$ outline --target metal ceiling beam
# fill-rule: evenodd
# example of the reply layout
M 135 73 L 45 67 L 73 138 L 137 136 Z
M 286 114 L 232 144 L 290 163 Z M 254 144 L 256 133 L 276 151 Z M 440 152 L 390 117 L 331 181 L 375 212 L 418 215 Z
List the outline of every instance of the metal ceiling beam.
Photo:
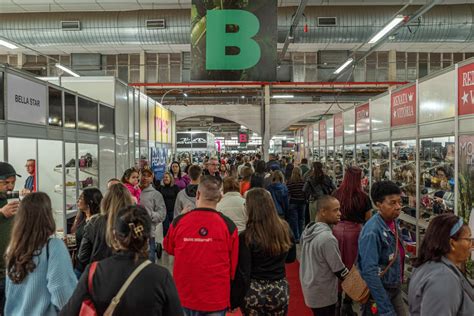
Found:
M 287 35 L 285 39 L 284 45 L 281 53 L 280 56 L 278 64 L 283 60 L 285 56 L 289 46 L 290 42 L 293 38 L 294 34 L 294 30 L 297 26 L 304 12 L 306 6 L 308 2 L 308 0 L 301 0 L 301 1 L 294 16 L 293 20 Z
M 371 54 L 384 44 L 390 36 L 404 26 L 417 19 L 430 10 L 438 4 L 442 2 L 442 0 L 433 0 L 430 2 L 423 6 L 413 14 L 409 16 L 407 20 L 397 26 L 388 33 L 367 51 L 364 55 L 357 59 L 354 59 L 353 64 L 334 78 L 337 80 L 343 76 L 348 70 L 352 68 Z M 351 57 L 355 57 L 356 49 L 351 55 Z M 407 7 L 404 5 L 403 9 Z M 366 44 L 364 44 L 359 47 L 361 47 Z

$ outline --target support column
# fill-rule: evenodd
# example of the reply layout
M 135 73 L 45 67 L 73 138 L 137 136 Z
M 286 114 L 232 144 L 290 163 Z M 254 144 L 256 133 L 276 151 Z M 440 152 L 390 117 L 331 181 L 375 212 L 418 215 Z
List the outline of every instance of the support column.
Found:
M 388 81 L 397 81 L 397 76 L 396 57 L 396 51 L 394 50 L 390 50 L 388 53 Z
M 145 83 L 146 81 L 146 75 L 145 71 L 146 67 L 145 66 L 146 60 L 145 55 L 145 51 L 141 51 L 140 54 L 140 58 L 139 75 L 140 83 Z M 145 87 L 141 86 L 143 87 L 140 87 L 140 91 L 143 93 L 145 93 Z
M 270 143 L 271 134 L 270 136 L 270 86 L 265 84 L 264 89 L 264 93 L 263 116 L 263 129 L 262 127 L 263 132 L 262 134 L 263 156 L 264 160 L 268 161 L 269 157 Z
M 22 53 L 18 53 L 17 56 L 17 65 L 18 69 L 22 69 L 24 64 L 26 63 L 26 55 Z

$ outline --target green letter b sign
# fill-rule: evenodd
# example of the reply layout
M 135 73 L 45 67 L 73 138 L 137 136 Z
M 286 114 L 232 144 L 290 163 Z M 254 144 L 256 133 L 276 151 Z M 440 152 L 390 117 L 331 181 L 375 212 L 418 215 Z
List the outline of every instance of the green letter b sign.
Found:
M 247 11 L 239 10 L 207 10 L 206 43 L 206 70 L 241 70 L 250 68 L 254 66 L 259 62 L 261 55 L 260 47 L 253 38 L 258 32 L 260 28 L 260 24 L 258 18 L 253 14 Z M 226 47 L 239 47 L 240 53 L 236 55 L 226 55 Z M 226 25 L 238 25 L 238 31 L 234 33 L 226 33 Z

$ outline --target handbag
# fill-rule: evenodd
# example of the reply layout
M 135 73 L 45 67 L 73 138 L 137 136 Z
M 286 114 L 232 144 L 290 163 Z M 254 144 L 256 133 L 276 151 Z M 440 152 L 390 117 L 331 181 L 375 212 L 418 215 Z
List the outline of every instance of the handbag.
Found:
M 359 303 L 363 304 L 367 302 L 370 296 L 369 288 L 364 280 L 361 275 L 355 263 L 346 277 L 341 284 L 343 291 L 353 300 Z M 396 245 L 395 254 L 393 258 L 379 276 L 382 278 L 388 271 L 397 259 L 399 246 L 398 244 L 399 240 L 398 235 L 398 230 L 395 226 Z
M 98 262 L 96 261 L 91 264 L 88 275 L 88 286 L 89 298 L 86 299 L 82 302 L 81 307 L 79 314 L 79 316 L 97 316 L 97 312 L 93 302 L 91 298 L 93 291 L 92 280 L 93 282 L 93 277 L 95 273 Z
M 121 298 L 127 289 L 133 281 L 145 267 L 152 263 L 150 260 L 146 260 L 138 266 L 131 274 L 127 279 L 120 289 L 116 296 L 114 297 L 104 313 L 104 316 L 112 316 L 117 306 L 120 302 Z M 83 301 L 79 315 L 80 316 L 98 316 L 94 305 L 91 299 L 87 299 Z M 92 284 L 93 276 L 96 270 L 97 262 L 93 262 L 89 271 L 88 280 L 88 289 L 89 293 L 92 293 Z

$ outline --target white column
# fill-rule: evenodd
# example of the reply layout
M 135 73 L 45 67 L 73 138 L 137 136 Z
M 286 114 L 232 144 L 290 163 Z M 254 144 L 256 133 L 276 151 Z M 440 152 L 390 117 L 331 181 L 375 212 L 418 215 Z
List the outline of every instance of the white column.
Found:
M 140 54 L 140 58 L 139 75 L 140 81 L 141 83 L 145 83 L 146 82 L 145 65 L 146 58 L 145 57 L 145 51 L 141 51 Z M 140 91 L 143 93 L 145 93 L 145 87 L 141 86 L 143 87 L 140 87 Z
M 396 57 L 396 51 L 394 50 L 390 50 L 388 53 L 388 81 L 395 81 L 397 80 L 397 76 Z
M 270 131 L 270 86 L 265 84 L 264 89 L 264 95 L 263 118 L 263 122 L 264 122 L 262 130 L 263 130 L 262 136 L 263 152 L 263 156 L 265 160 L 269 160 L 270 138 L 271 138 Z

